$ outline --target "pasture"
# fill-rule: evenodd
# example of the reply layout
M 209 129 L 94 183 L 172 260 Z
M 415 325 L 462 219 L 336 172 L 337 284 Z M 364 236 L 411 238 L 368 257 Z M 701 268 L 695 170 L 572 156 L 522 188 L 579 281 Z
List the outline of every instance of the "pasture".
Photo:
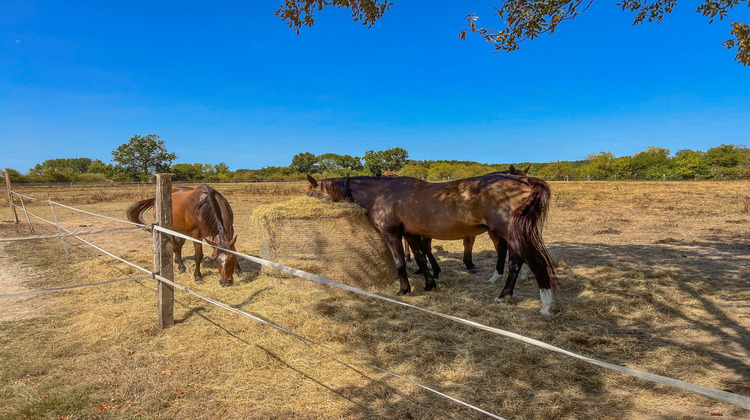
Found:
M 256 264 L 242 261 L 244 272 L 231 287 L 221 288 L 212 261 L 203 260 L 204 285 L 192 283 L 192 247 L 185 247 L 187 273 L 175 273 L 175 281 L 236 308 L 272 322 L 326 346 L 311 345 L 176 291 L 175 326 L 166 330 L 157 329 L 155 283 L 146 279 L 0 303 L 0 418 L 409 418 L 420 419 L 477 418 L 481 415 L 369 367 L 384 368 L 506 418 L 558 419 L 625 418 L 748 418 L 749 412 L 697 395 L 633 378 L 506 338 L 502 338 L 423 313 L 334 289 L 268 280 Z M 532 279 L 517 283 L 513 304 L 493 303 L 502 286 L 485 284 L 494 270 L 495 254 L 487 234 L 478 237 L 473 254 L 480 273 L 469 274 L 463 269 L 461 241 L 434 241 L 434 252 L 443 269 L 437 291 L 425 293 L 413 262 L 408 271 L 415 292 L 398 300 L 531 337 L 600 360 L 750 396 L 750 184 L 746 181 L 707 182 L 551 182 L 553 196 L 544 237 L 562 281 L 552 318 L 539 315 L 539 292 Z M 12 281 L 30 289 L 94 282 L 142 274 L 69 238 L 67 259 L 59 239 L 0 244 L 0 292 Z M 122 219 L 129 204 L 154 195 L 153 185 L 13 187 L 19 193 Z M 305 183 L 214 184 L 233 206 L 238 252 L 259 255 L 258 235 L 249 219 L 256 207 L 304 195 Z M 151 234 L 134 231 L 85 237 L 89 241 L 143 267 L 151 268 Z M 58 219 L 69 230 L 121 227 L 115 222 L 56 208 Z M 29 235 L 23 214 L 17 226 L 6 203 L 0 207 L 0 237 Z M 396 299 L 397 280 L 368 290 Z M 51 218 L 48 204 L 26 203 L 30 211 Z M 54 228 L 34 223 L 38 233 L 55 233 Z

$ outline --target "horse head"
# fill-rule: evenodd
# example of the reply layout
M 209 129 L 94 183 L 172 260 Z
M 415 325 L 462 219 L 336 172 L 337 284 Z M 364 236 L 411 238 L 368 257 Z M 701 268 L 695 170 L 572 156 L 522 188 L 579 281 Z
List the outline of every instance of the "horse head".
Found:
M 514 165 L 510 165 L 509 169 L 506 171 L 502 171 L 499 173 L 505 173 L 513 175 L 517 175 L 526 176 L 528 173 L 530 169 L 531 165 L 529 163 L 529 166 L 525 169 L 516 169 Z
M 324 179 L 319 182 L 315 180 L 312 176 L 308 175 L 306 176 L 310 184 L 307 189 L 307 196 L 330 200 L 335 202 L 340 201 L 347 201 L 350 192 L 348 186 L 349 178 L 338 178 Z
M 212 259 L 213 259 L 220 273 L 220 285 L 225 286 L 232 284 L 234 274 L 238 264 L 238 260 L 235 254 L 219 249 L 220 248 L 226 249 L 232 251 L 236 251 L 235 245 L 237 238 L 237 236 L 227 241 L 227 237 L 218 234 L 214 236 L 213 240 L 206 239 L 206 242 L 213 247 Z

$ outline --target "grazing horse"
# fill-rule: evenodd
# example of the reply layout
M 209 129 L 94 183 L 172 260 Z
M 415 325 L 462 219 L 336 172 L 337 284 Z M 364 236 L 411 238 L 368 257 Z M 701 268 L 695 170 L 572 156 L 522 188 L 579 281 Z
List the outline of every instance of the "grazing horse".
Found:
M 487 231 L 497 248 L 501 240 L 507 241 L 510 249 L 527 263 L 534 274 L 540 291 L 541 313 L 550 316 L 553 299 L 553 289 L 558 285 L 554 264 L 541 239 L 541 229 L 549 207 L 550 189 L 544 181 L 536 178 L 499 174 L 489 174 L 482 176 L 442 183 L 432 183 L 409 177 L 352 177 L 324 179 L 319 182 L 308 175 L 309 184 L 307 195 L 337 201 L 353 201 L 364 208 L 372 225 L 376 228 L 392 253 L 400 284 L 399 296 L 410 293 L 411 289 L 406 272 L 406 265 L 402 237 L 406 239 L 413 250 L 421 249 L 422 238 L 453 240 L 476 236 Z M 415 252 L 414 256 L 425 278 L 425 292 L 434 289 L 436 284 L 428 269 L 422 252 Z M 517 277 L 520 266 L 511 264 L 508 279 Z M 504 289 L 500 299 L 512 292 Z
M 235 251 L 235 243 L 237 238 L 234 234 L 233 223 L 233 212 L 227 200 L 217 191 L 208 185 L 204 184 L 196 188 L 188 187 L 172 187 L 172 202 L 173 230 L 199 240 L 205 239 L 214 249 L 212 257 L 220 273 L 219 285 L 226 286 L 232 284 L 234 272 L 242 273 L 237 258 L 234 254 L 221 250 L 217 247 Z M 134 203 L 126 211 L 128 219 L 133 222 L 143 224 L 142 215 L 148 209 L 154 207 L 155 197 Z M 186 240 L 173 236 L 174 260 L 178 265 L 180 272 L 185 272 L 186 268 L 182 260 L 182 248 Z M 196 264 L 194 274 L 195 282 L 203 282 L 200 267 L 203 257 L 202 243 L 194 242 L 195 254 L 194 259 Z

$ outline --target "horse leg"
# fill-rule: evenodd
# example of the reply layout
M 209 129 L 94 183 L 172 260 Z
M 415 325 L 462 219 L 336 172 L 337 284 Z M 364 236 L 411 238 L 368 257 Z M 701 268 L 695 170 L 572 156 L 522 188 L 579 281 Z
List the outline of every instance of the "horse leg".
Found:
M 476 274 L 478 271 L 472 259 L 472 251 L 473 247 L 476 237 L 465 237 L 463 241 L 464 248 L 463 261 L 467 270 L 471 274 Z
M 420 237 L 421 239 L 419 246 L 419 250 L 427 257 L 433 270 L 433 279 L 437 280 L 441 271 L 441 269 L 433 254 L 431 245 L 432 241 L 432 238 Z M 424 274 L 421 267 L 414 274 Z
M 199 242 L 194 242 L 195 256 L 194 254 L 195 263 L 194 280 L 198 283 L 202 283 L 203 279 L 201 275 L 200 268 L 202 261 L 203 257 L 202 244 Z
M 412 235 L 405 235 L 404 237 L 407 241 L 414 251 L 414 257 L 421 271 L 425 278 L 425 286 L 424 291 L 431 291 L 437 286 L 434 279 L 430 274 L 429 269 L 427 268 L 424 250 L 424 244 L 425 242 L 421 237 Z
M 519 275 L 523 261 L 521 257 L 515 253 L 511 251 L 508 264 L 508 276 L 504 287 L 502 290 L 500 296 L 496 299 L 501 302 L 506 296 L 509 301 L 512 297 L 516 281 Z
M 410 293 L 411 289 L 406 271 L 406 264 L 404 251 L 401 234 L 391 233 L 378 229 L 386 245 L 391 252 L 393 257 L 395 266 L 400 284 L 400 289 L 397 295 L 402 296 Z
M 405 256 L 405 261 L 409 262 L 412 260 L 410 252 L 410 247 L 405 237 L 403 241 L 404 242 L 403 245 Z M 417 274 L 420 274 L 418 271 Z
M 438 264 L 433 254 L 431 245 L 432 241 L 432 238 L 428 238 L 422 237 L 421 245 L 422 247 L 422 251 L 428 259 L 433 270 L 433 279 L 438 280 L 441 269 Z
M 174 261 L 178 266 L 180 273 L 185 273 L 186 267 L 183 262 L 182 257 L 182 248 L 185 242 L 185 239 L 179 238 L 174 238 L 173 241 L 174 257 Z
M 415 263 L 416 261 L 416 255 L 421 254 L 423 257 L 423 247 L 421 241 L 425 240 L 420 237 L 420 243 L 416 245 L 410 244 L 404 236 L 404 246 L 405 252 L 411 251 L 415 257 Z M 424 274 L 422 267 L 418 265 L 418 267 L 414 274 Z
M 508 246 L 507 241 L 498 234 L 490 230 L 488 233 L 495 246 L 498 255 L 496 265 L 496 269 L 493 275 L 487 282 L 491 284 L 495 284 L 497 280 L 503 277 L 505 262 L 506 255 Z

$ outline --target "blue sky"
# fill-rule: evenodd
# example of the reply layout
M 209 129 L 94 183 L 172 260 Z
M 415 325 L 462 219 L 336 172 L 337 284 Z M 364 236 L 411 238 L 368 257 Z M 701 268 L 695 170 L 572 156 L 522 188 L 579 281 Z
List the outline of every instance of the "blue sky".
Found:
M 723 143 L 750 145 L 750 69 L 734 62 L 734 53 L 720 45 L 729 35 L 728 21 L 709 23 L 694 11 L 694 5 L 681 5 L 661 23 L 632 27 L 632 14 L 620 10 L 613 1 L 598 0 L 583 16 L 559 26 L 557 32 L 522 44 L 518 52 L 493 54 L 493 47 L 470 33 L 464 42 L 457 37 L 469 12 L 480 15 L 479 25 L 498 26 L 489 1 L 396 1 L 385 17 L 370 29 L 351 20 L 347 11 L 328 9 L 318 13 L 316 25 L 297 35 L 273 14 L 282 0 L 255 2 L 171 2 L 29 1 L 4 0 L 0 5 L 0 164 L 23 172 L 49 158 L 89 157 L 111 162 L 111 151 L 135 135 L 158 134 L 178 157 L 175 163 L 226 163 L 233 169 L 288 165 L 298 152 L 362 155 L 364 151 L 404 146 L 412 159 L 453 159 L 495 163 L 583 159 L 587 154 L 611 150 L 616 156 L 631 155 L 651 145 L 677 150 L 685 148 L 705 150 Z M 729 20 L 750 21 L 750 9 L 739 5 Z

